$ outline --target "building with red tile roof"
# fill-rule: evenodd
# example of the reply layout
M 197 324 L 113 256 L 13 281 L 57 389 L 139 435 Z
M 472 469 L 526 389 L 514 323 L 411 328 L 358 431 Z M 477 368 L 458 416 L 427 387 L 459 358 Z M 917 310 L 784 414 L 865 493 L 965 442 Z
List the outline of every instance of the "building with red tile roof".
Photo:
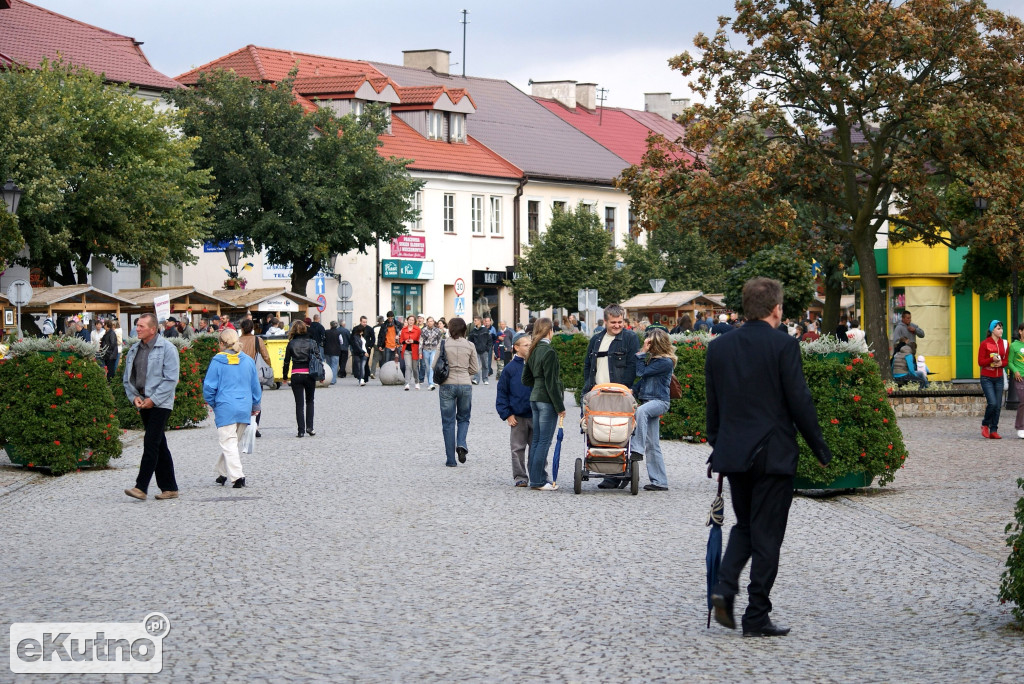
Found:
M 9 0 L 10 7 L 0 15 L 0 63 L 19 64 L 29 68 L 37 68 L 44 59 L 52 61 L 63 60 L 67 63 L 102 74 L 109 83 L 126 83 L 141 90 L 159 93 L 180 87 L 178 83 L 152 67 L 141 48 L 142 43 L 130 37 L 84 23 L 21 0 Z
M 293 68 L 297 68 L 297 78 L 359 76 L 371 78 L 380 78 L 385 76 L 367 62 L 329 57 L 294 51 L 255 46 L 251 44 L 177 76 L 175 80 L 186 85 L 194 85 L 198 80 L 199 74 L 217 69 L 230 70 L 241 76 L 264 82 L 277 82 L 285 79 Z

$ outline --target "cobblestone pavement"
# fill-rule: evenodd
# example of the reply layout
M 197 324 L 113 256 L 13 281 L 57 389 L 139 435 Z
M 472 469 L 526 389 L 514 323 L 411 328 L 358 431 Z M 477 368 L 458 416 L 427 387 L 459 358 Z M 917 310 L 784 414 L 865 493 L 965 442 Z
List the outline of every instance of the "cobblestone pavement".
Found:
M 170 617 L 162 679 L 178 681 L 552 681 L 937 682 L 1020 681 L 1024 660 L 1024 635 L 1009 628 L 1009 611 L 995 600 L 1004 557 L 1003 527 L 1011 518 L 1024 449 L 1022 440 L 980 441 L 976 419 L 903 419 L 911 456 L 893 485 L 852 495 L 795 499 L 774 600 L 774 620 L 794 628 L 788 638 L 753 640 L 719 627 L 705 628 L 705 518 L 714 487 L 703 475 L 705 448 L 666 442 L 670 492 L 598 491 L 590 481 L 580 497 L 571 493 L 572 464 L 583 445 L 578 431 L 566 430 L 558 493 L 512 488 L 506 429 L 493 412 L 494 384 L 475 388 L 468 464 L 444 469 L 436 393 L 373 385 L 358 389 L 350 378 L 317 394 L 317 437 L 296 440 L 291 391 L 267 392 L 262 440 L 244 461 L 249 487 L 239 490 L 215 486 L 216 435 L 211 425 L 169 434 L 182 499 L 134 502 L 120 491 L 132 485 L 142 445 L 136 440 L 112 469 L 57 478 L 36 477 L 0 497 L 5 532 L 0 537 L 0 615 L 4 621 L 137 621 L 152 610 Z M 0 682 L 15 678 L 3 665 Z

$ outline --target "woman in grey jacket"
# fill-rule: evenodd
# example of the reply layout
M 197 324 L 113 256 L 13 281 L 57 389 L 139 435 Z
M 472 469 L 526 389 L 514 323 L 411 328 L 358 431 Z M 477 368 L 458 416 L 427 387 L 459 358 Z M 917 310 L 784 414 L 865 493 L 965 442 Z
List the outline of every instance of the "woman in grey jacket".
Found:
M 471 377 L 479 371 L 476 347 L 465 338 L 467 327 L 463 318 L 455 318 L 450 321 L 448 328 L 448 339 L 443 342 L 443 349 L 449 364 L 450 371 L 447 380 L 440 386 L 439 393 L 441 419 L 446 455 L 446 467 L 456 467 L 456 452 L 459 462 L 465 463 L 468 450 L 466 445 L 471 411 L 472 397 Z

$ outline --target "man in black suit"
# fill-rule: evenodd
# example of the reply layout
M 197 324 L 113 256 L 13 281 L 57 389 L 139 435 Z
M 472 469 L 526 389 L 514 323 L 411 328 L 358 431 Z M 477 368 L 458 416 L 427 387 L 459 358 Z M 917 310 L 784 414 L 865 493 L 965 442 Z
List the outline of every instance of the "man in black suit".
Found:
M 816 410 L 804 378 L 798 341 L 776 329 L 782 318 L 783 289 L 779 281 L 757 277 L 745 283 L 742 294 L 744 315 L 749 319 L 745 325 L 712 341 L 707 348 L 706 366 L 707 438 L 713 449 L 710 459 L 712 470 L 728 477 L 736 523 L 731 531 L 712 597 L 716 622 L 734 629 L 733 605 L 740 574 L 748 560 L 752 560 L 748 589 L 749 603 L 742 619 L 743 636 L 785 636 L 790 630 L 771 623 L 769 595 L 777 574 L 780 550 L 787 523 L 799 453 L 795 429 L 801 433 L 824 468 L 833 457 L 818 425 Z

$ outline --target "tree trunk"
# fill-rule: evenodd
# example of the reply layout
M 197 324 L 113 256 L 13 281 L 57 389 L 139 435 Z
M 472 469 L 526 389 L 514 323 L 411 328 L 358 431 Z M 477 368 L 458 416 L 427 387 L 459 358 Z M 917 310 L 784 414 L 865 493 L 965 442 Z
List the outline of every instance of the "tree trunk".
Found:
M 319 271 L 318 266 L 311 266 L 304 264 L 302 265 L 293 265 L 291 280 L 291 291 L 306 297 L 307 288 L 309 280 Z
M 838 325 L 840 313 L 840 302 L 842 294 L 842 275 L 830 271 L 823 273 L 823 280 L 825 292 L 825 297 L 820 334 L 833 334 Z M 829 265 L 825 268 L 834 269 L 834 266 Z
M 866 340 L 874 355 L 874 360 L 879 366 L 883 380 L 891 380 L 891 370 L 888 364 L 889 354 L 889 345 L 885 305 L 881 291 L 874 254 L 874 233 L 869 231 L 863 240 L 854 236 L 853 245 L 860 273 L 864 310 L 864 320 L 860 323 L 866 334 Z

